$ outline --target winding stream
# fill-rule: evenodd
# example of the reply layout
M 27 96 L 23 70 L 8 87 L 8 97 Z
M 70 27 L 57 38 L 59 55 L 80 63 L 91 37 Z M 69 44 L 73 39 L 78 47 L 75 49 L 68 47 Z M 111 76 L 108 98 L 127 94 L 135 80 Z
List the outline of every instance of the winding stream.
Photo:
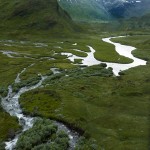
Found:
M 131 46 L 123 45 L 119 43 L 112 42 L 111 39 L 114 38 L 119 38 L 117 37 L 110 37 L 108 38 L 104 38 L 102 39 L 103 41 L 114 45 L 115 47 L 116 52 L 120 55 L 123 56 L 124 56 L 133 60 L 133 62 L 128 64 L 124 64 L 112 63 L 106 63 L 107 65 L 107 67 L 112 67 L 113 69 L 114 74 L 117 75 L 118 75 L 119 72 L 122 71 L 138 66 L 142 65 L 146 65 L 147 62 L 144 60 L 137 58 L 132 55 L 132 51 L 136 50 L 136 48 Z M 125 36 L 119 36 L 121 38 Z
M 66 55 L 70 61 L 74 62 L 75 59 L 82 59 L 82 65 L 90 66 L 95 65 L 102 63 L 106 63 L 108 67 L 112 67 L 115 75 L 118 76 L 119 72 L 122 71 L 127 70 L 127 69 L 141 65 L 146 65 L 146 61 L 143 60 L 135 57 L 132 55 L 132 51 L 136 49 L 135 47 L 123 45 L 118 43 L 115 43 L 110 40 L 113 38 L 119 38 L 117 37 L 112 37 L 108 38 L 101 39 L 105 42 L 115 45 L 115 48 L 116 52 L 123 56 L 133 59 L 133 62 L 129 64 L 123 64 L 106 62 L 102 62 L 98 60 L 95 59 L 94 55 L 95 51 L 91 46 L 87 46 L 90 50 L 90 52 L 87 52 L 87 57 L 79 57 L 70 53 L 61 53 L 62 55 Z M 8 88 L 8 93 L 7 97 L 3 98 L 2 99 L 2 105 L 6 112 L 8 112 L 11 116 L 15 116 L 19 119 L 19 123 L 22 127 L 22 132 L 23 132 L 31 128 L 32 128 L 35 118 L 29 116 L 25 116 L 22 111 L 19 104 L 19 99 L 22 94 L 26 92 L 37 88 L 41 86 L 43 81 L 48 77 L 41 76 L 41 79 L 38 84 L 35 85 L 30 87 L 24 87 L 20 89 L 17 93 L 13 93 L 13 90 L 11 84 Z M 70 140 L 70 149 L 73 150 L 77 141 L 78 137 L 78 135 L 67 128 L 64 124 L 54 121 L 58 126 L 58 129 L 66 131 L 68 133 Z M 13 150 L 21 133 L 19 133 L 13 140 L 6 142 L 5 141 L 6 146 L 6 150 Z M 15 80 L 15 84 L 21 82 L 20 77 L 21 74 L 26 71 L 27 68 L 24 68 L 17 76 Z M 17 54 L 15 55 L 19 54 L 14 52 L 8 51 L 0 51 L 1 52 L 9 57 L 13 58 L 15 57 L 11 55 L 13 54 Z M 53 74 L 59 73 L 60 72 L 55 69 L 57 68 L 52 68 Z M 76 43 L 72 45 L 77 45 L 77 43 Z M 33 65 L 33 64 L 29 66 L 29 67 Z M 76 50 L 79 51 L 81 50 Z
M 133 60 L 133 62 L 128 64 L 123 64 L 107 62 L 103 62 L 96 59 L 95 60 L 94 54 L 96 51 L 90 46 L 86 46 L 89 47 L 90 51 L 91 52 L 87 52 L 87 57 L 81 57 L 74 55 L 70 53 L 61 53 L 62 55 L 66 55 L 70 61 L 74 62 L 75 59 L 82 59 L 82 63 L 81 65 L 91 66 L 93 65 L 97 65 L 102 63 L 106 63 L 107 64 L 107 68 L 110 67 L 114 70 L 113 71 L 114 75 L 118 76 L 119 74 L 119 72 L 132 68 L 138 66 L 142 65 L 146 65 L 146 61 L 135 57 L 132 55 L 132 51 L 136 49 L 135 47 L 123 45 L 119 43 L 112 42 L 111 39 L 114 38 L 119 38 L 117 37 L 111 37 L 107 38 L 103 38 L 102 40 L 105 42 L 115 45 L 115 49 L 116 51 L 119 55 L 124 56 Z M 118 37 L 122 37 L 124 36 L 120 36 Z
M 41 76 L 41 79 L 38 84 L 35 85 L 30 87 L 24 87 L 19 90 L 19 92 L 15 93 L 13 93 L 13 91 L 12 86 L 9 86 L 8 89 L 8 93 L 7 97 L 3 98 L 2 99 L 2 105 L 6 112 L 7 112 L 12 116 L 16 116 L 18 118 L 19 122 L 19 123 L 22 127 L 22 132 L 23 132 L 29 129 L 33 126 L 35 118 L 29 116 L 25 116 L 23 113 L 21 108 L 19 104 L 19 99 L 22 94 L 26 92 L 37 88 L 41 86 L 43 81 L 48 77 L 45 77 Z M 73 132 L 66 127 L 66 126 L 61 123 L 55 121 L 54 123 L 58 126 L 58 130 L 64 130 L 68 135 L 70 139 L 69 143 L 70 145 L 70 150 L 74 149 L 76 143 L 78 139 L 78 134 Z M 5 141 L 6 146 L 5 149 L 8 150 L 12 150 L 14 149 L 19 137 L 21 133 L 17 135 L 16 136 L 13 140 L 6 142 Z M 25 67 L 17 76 L 15 80 L 15 84 L 16 83 L 20 82 L 20 76 L 26 69 Z M 54 71 L 53 69 L 54 73 L 55 73 L 55 68 Z

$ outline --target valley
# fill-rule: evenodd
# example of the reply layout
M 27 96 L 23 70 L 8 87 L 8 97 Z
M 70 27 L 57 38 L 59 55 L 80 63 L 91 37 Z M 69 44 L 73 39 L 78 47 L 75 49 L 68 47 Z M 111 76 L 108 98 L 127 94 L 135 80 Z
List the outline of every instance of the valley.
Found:
M 132 137 L 135 133 L 137 137 L 141 135 L 138 131 L 131 132 L 134 125 L 134 121 L 132 127 L 124 126 L 122 121 L 127 125 L 133 117 L 137 117 L 136 126 L 140 127 L 144 126 L 145 130 L 142 134 L 146 140 L 147 136 L 143 133 L 147 133 L 148 127 L 145 126 L 148 122 L 148 117 L 146 120 L 145 115 L 148 114 L 147 105 L 143 105 L 148 103 L 148 95 L 146 87 L 148 87 L 149 82 L 143 82 L 149 78 L 149 73 L 148 71 L 149 65 L 136 67 L 126 71 L 119 77 L 113 77 L 112 71 L 107 69 L 105 70 L 98 64 L 87 68 L 83 66 L 86 69 L 82 69 L 81 60 L 76 58 L 73 65 L 69 57 L 61 54 L 62 53 L 72 52 L 72 54 L 81 58 L 87 57 L 86 53 L 90 51 L 87 46 L 89 43 L 94 46 L 95 42 L 92 43 L 93 36 L 88 36 L 88 40 L 70 39 L 50 39 L 45 42 L 41 41 L 31 42 L 32 41 L 4 40 L 1 41 L 1 46 L 3 50 L 1 57 L 7 62 L 8 60 L 10 64 L 8 67 L 12 68 L 15 64 L 16 71 L 11 69 L 3 71 L 1 83 L 6 86 L 3 93 L 6 97 L 8 84 L 9 86 L 11 83 L 16 92 L 25 85 L 31 86 L 39 82 L 38 75 L 47 76 L 47 79 L 42 83 L 42 87 L 25 93 L 21 96 L 20 101 L 21 107 L 26 115 L 36 116 L 54 119 L 69 125 L 73 129 L 80 129 L 86 133 L 80 132 L 87 138 L 93 138 L 97 141 L 102 141 L 103 138 L 108 136 L 117 143 L 119 142 L 120 147 L 128 146 L 131 147 L 135 145 L 130 143 L 124 145 L 118 138 L 122 136 Z M 139 48 L 142 48 L 142 53 L 141 58 L 148 61 L 149 57 L 147 49 L 149 45 L 148 43 L 143 45 L 141 43 L 141 39 L 136 41 L 141 36 L 135 35 L 134 36 L 122 37 L 111 40 L 130 45 L 130 43 L 124 43 L 123 39 L 128 39 L 140 43 L 133 44 L 132 46 L 140 45 Z M 112 50 L 113 56 L 118 56 L 117 52 L 115 52 L 115 48 L 109 44 L 101 41 L 100 37 L 98 35 L 97 39 L 99 42 L 95 48 L 103 46 L 100 50 L 103 55 L 106 53 L 105 49 L 109 46 Z M 105 125 L 106 125 L 104 120 L 110 115 L 111 110 L 116 118 L 113 122 L 109 117 L 107 120 L 108 125 L 104 128 Z M 134 99 L 138 97 L 135 110 L 133 109 L 132 104 L 135 105 L 134 101 L 128 106 L 130 96 Z M 118 119 L 122 128 L 124 128 L 124 132 L 117 131 L 118 126 L 112 126 L 117 123 Z M 20 75 L 20 82 L 12 84 L 17 76 L 18 72 L 22 72 Z M 50 68 L 57 68 L 60 74 L 53 74 Z M 113 137 L 114 135 L 109 134 L 110 127 L 119 137 Z M 149 35 L 142 35 L 143 42 L 148 41 Z M 111 62 L 124 63 L 124 59 L 118 61 L 118 57 Z M 139 57 L 140 50 L 135 50 L 133 54 Z M 140 114 L 137 112 L 141 111 L 142 106 L 144 118 L 142 119 Z M 139 81 L 146 84 L 141 87 L 137 87 Z M 94 126 L 92 125 L 102 127 L 99 129 L 93 129 L 89 126 Z M 6 134 L 7 136 L 10 127 L 5 126 Z M 137 70 L 144 71 L 144 73 L 141 77 L 141 73 L 137 74 Z M 90 145 L 91 141 L 86 142 L 85 147 Z M 145 146 L 145 150 L 147 144 L 142 143 L 138 146 Z M 140 121 L 144 121 L 146 123 L 141 126 Z M 5 55 L 4 51 L 8 52 L 11 55 Z M 104 146 L 110 145 L 108 140 Z M 105 57 L 105 61 L 109 61 L 109 58 Z M 124 118 L 127 114 L 128 118 L 126 121 Z M 137 142 L 135 137 L 134 137 L 132 141 Z M 102 142 L 98 143 L 100 149 Z M 5 62 L 4 65 L 0 67 L 5 69 Z M 129 128 L 131 133 L 126 133 Z M 76 51 L 72 49 L 80 49 L 80 51 Z M 129 60 L 125 63 L 133 63 Z M 132 85 L 130 89 L 125 87 Z M 101 133 L 102 137 L 97 134 L 95 133 Z M 119 109 L 114 112 L 115 107 Z M 140 101 L 144 97 L 145 101 Z M 15 129 L 14 124 L 11 129 Z M 117 113 L 123 109 L 123 112 Z M 137 79 L 134 78 L 136 73 Z M 93 121 L 93 113 L 95 118 Z M 95 54 L 100 49 L 96 50 Z M 123 121 L 120 120 L 123 116 Z M 113 149 L 114 144 L 113 142 L 112 147 Z M 3 78 L 8 75 L 9 77 Z M 139 97 L 140 92 L 142 95 Z M 100 131 L 103 129 L 105 132 Z M 90 103 L 91 99 L 93 103 Z M 111 123 L 109 123 L 109 119 L 110 119 Z M 84 122 L 86 122 L 86 127 Z M 139 124 L 137 124 L 138 120 Z
M 149 14 L 137 18 L 118 21 L 105 19 L 103 13 L 99 12 L 104 17 L 96 18 L 101 22 L 90 21 L 84 16 L 86 13 L 81 17 L 81 22 L 76 18 L 71 19 L 69 12 L 61 8 L 63 6 L 58 4 L 63 1 L 50 0 L 20 1 L 16 0 L 11 2 L 0 0 L 0 17 L 2 21 L 0 25 L 0 98 L 1 102 L 0 111 L 0 150 L 46 150 L 50 149 L 55 150 L 133 150 L 147 150 L 150 148 L 149 141 L 149 135 L 150 77 L 150 39 Z M 83 3 L 92 6 L 99 4 L 98 8 L 102 7 L 101 0 L 94 1 L 92 5 L 84 1 L 80 3 L 76 0 L 77 5 L 81 7 Z M 64 0 L 65 6 L 69 5 Z M 140 22 L 143 22 L 142 28 Z

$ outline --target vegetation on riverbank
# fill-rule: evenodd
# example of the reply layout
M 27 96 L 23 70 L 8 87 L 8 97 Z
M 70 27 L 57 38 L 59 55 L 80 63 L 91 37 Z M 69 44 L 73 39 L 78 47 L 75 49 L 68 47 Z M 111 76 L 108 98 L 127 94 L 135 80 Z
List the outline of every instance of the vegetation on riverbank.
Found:
M 22 150 L 22 149 L 27 150 L 31 149 L 36 150 L 53 149 L 62 150 L 67 150 L 67 149 L 69 146 L 69 138 L 67 134 L 63 131 L 59 130 L 58 132 L 58 127 L 55 125 L 49 120 L 38 119 L 34 124 L 32 128 L 24 132 L 20 137 L 18 141 L 16 146 L 16 150 Z
M 111 148 L 118 146 L 118 149 L 124 146 L 134 148 L 135 143 L 145 148 L 146 150 L 147 132 L 148 128 L 146 124 L 148 123 L 147 114 L 148 114 L 147 105 L 149 105 L 148 96 L 149 78 L 149 72 L 148 67 L 150 65 L 134 68 L 124 72 L 125 75 L 117 78 L 111 77 L 100 77 L 103 73 L 101 74 L 100 68 L 92 66 L 92 74 L 87 70 L 91 67 L 82 70 L 73 65 L 64 57 L 60 57 L 53 56 L 53 50 L 60 53 L 60 51 L 53 47 L 57 45 L 56 38 L 52 43 L 44 42 L 49 46 L 44 48 L 36 48 L 32 43 L 23 45 L 19 43 L 18 46 L 9 46 L 10 49 L 19 53 L 29 53 L 31 58 L 32 57 L 37 59 L 23 58 L 9 58 L 2 54 L 0 54 L 3 64 L 1 63 L 1 84 L 7 91 L 7 86 L 13 83 L 18 73 L 24 68 L 30 66 L 20 77 L 23 83 L 32 77 L 36 78 L 39 73 L 43 75 L 51 75 L 52 73 L 50 70 L 51 67 L 57 67 L 64 70 L 67 69 L 62 75 L 57 77 L 52 80 L 48 78 L 45 82 L 46 88 L 32 91 L 23 95 L 21 99 L 21 105 L 24 109 L 25 112 L 35 116 L 37 115 L 60 120 L 67 122 L 85 131 L 85 138 L 94 137 L 97 141 L 100 147 L 106 147 L 111 144 Z M 120 39 L 120 42 L 126 42 L 125 44 L 132 45 L 131 41 L 134 41 L 132 46 L 136 46 L 139 50 L 134 51 L 134 54 L 139 57 L 149 60 L 148 41 L 149 36 L 143 36 L 141 40 L 139 35 Z M 65 42 L 64 46 L 67 48 L 76 42 L 78 42 L 78 40 L 73 41 L 73 39 L 68 42 L 68 38 L 63 41 L 59 40 L 57 41 Z M 6 132 L 2 134 L 7 136 L 10 127 L 3 125 L 9 123 L 6 121 L 0 124 L 6 127 Z M 39 61 L 37 60 L 44 56 L 53 57 L 57 60 L 52 60 L 42 59 Z M 5 46 L 6 42 L 1 42 L 1 48 L 8 51 L 8 46 Z M 89 51 L 84 42 L 79 45 L 83 45 L 84 51 Z M 15 124 L 13 128 L 16 128 L 17 122 L 14 118 Z M 137 129 L 132 129 L 136 123 Z M 139 68 L 143 73 L 142 75 L 139 71 Z M 5 138 L 1 138 L 1 140 L 6 140 Z M 133 120 L 136 116 L 137 120 Z M 95 125 L 95 129 L 91 128 Z M 126 132 L 130 129 L 130 133 Z M 80 49 L 80 48 L 75 46 L 75 48 Z M 34 64 L 33 67 L 29 65 Z M 142 131 L 139 133 L 138 129 Z M 118 39 L 112 39 L 117 41 Z M 45 49 L 42 51 L 39 49 Z M 136 75 L 137 79 L 134 79 Z M 131 125 L 129 127 L 129 121 Z M 7 63 L 7 68 L 5 67 Z M 140 140 L 140 143 L 137 141 Z M 110 44 L 106 45 L 106 47 Z
M 0 118 L 1 116 L 0 123 L 0 150 L 4 150 L 5 144 L 3 142 L 9 139 L 14 138 L 15 135 L 17 131 L 21 129 L 19 124 L 18 123 L 17 119 L 16 118 L 9 115 L 8 113 L 4 112 L 3 108 L 0 106 Z
M 55 123 L 47 119 L 36 118 L 36 120 L 32 128 L 26 131 L 20 136 L 16 146 L 16 150 L 23 150 L 21 149 L 28 150 L 28 149 L 39 150 L 51 149 L 54 150 L 66 150 L 69 148 L 70 140 L 68 134 L 64 131 L 59 129 L 57 125 L 55 125 Z M 77 142 L 74 148 L 76 150 L 82 150 L 86 149 L 91 150 L 97 150 L 97 147 L 96 142 L 94 139 L 88 140 L 83 137 L 80 137 Z
M 147 150 L 149 146 L 149 103 L 149 89 L 150 85 L 149 78 L 150 74 L 149 67 L 149 61 L 146 66 L 141 66 L 125 71 L 123 76 L 114 78 L 115 77 L 101 77 L 98 75 L 94 76 L 90 76 L 86 75 L 79 71 L 74 71 L 72 74 L 68 72 L 67 75 L 60 78 L 55 78 L 55 80 L 50 80 L 45 88 L 39 89 L 26 93 L 22 96 L 20 101 L 22 106 L 26 112 L 32 114 L 36 107 L 36 114 L 44 117 L 53 118 L 74 124 L 74 126 L 78 127 L 84 130 L 85 132 L 84 136 L 87 138 L 95 138 L 97 142 L 100 149 L 112 149 L 116 150 L 129 149 L 133 149 L 138 148 L 143 150 Z M 147 57 L 147 60 L 149 60 L 149 51 L 145 46 L 145 40 L 149 41 L 148 40 L 149 36 L 143 36 L 139 41 L 137 36 L 129 37 L 128 44 L 132 46 L 132 39 L 136 38 L 135 39 L 137 48 L 139 48 L 136 53 L 142 53 L 142 58 Z M 137 57 L 140 56 L 135 53 Z M 56 95 L 60 97 L 55 98 Z
M 8 85 L 13 84 L 17 74 L 23 70 L 24 67 L 28 69 L 20 75 L 21 83 L 23 86 L 32 79 L 38 78 L 38 74 L 47 75 L 52 75 L 50 68 L 58 68 L 64 71 L 62 75 L 58 75 L 48 78 L 44 83 L 45 88 L 34 90 L 32 94 L 28 93 L 22 96 L 29 100 L 25 101 L 21 100 L 21 105 L 24 109 L 24 112 L 29 113 L 34 116 L 38 115 L 59 120 L 75 126 L 84 130 L 86 139 L 92 138 L 96 139 L 100 148 L 108 148 L 107 145 L 111 145 L 112 150 L 116 146 L 121 149 L 123 147 L 135 148 L 135 144 L 146 149 L 147 139 L 146 133 L 148 129 L 147 125 L 148 121 L 147 117 L 148 111 L 146 108 L 149 104 L 148 100 L 149 74 L 148 65 L 134 68 L 124 72 L 125 75 L 116 78 L 112 77 L 111 69 L 107 71 L 104 69 L 101 73 L 101 68 L 93 66 L 93 68 L 79 69 L 77 65 L 72 64 L 65 56 L 60 55 L 61 52 L 71 52 L 78 56 L 85 57 L 89 51 L 88 44 L 96 50 L 95 57 L 99 60 L 122 63 L 128 63 L 133 61 L 121 56 L 116 53 L 112 45 L 103 42 L 100 40 L 104 37 L 111 36 L 107 33 L 102 33 L 99 35 L 80 34 L 81 36 L 73 34 L 69 36 L 51 38 L 41 30 L 41 33 L 37 33 L 32 35 L 27 33 L 23 35 L 17 33 L 17 35 L 12 34 L 8 35 L 0 35 L 0 39 L 6 38 L 0 42 L 0 48 L 5 51 L 10 51 L 17 52 L 19 55 L 13 54 L 12 55 L 17 58 L 9 58 L 0 52 L 1 63 L 0 64 L 0 92 L 1 96 L 6 96 Z M 139 35 L 120 39 L 112 39 L 126 44 L 133 45 L 139 49 L 133 52 L 135 55 L 149 61 L 149 35 L 142 35 L 142 39 Z M 11 127 L 5 125 L 9 123 L 10 117 L 4 121 L 0 123 L 5 129 L 3 134 L 5 138 L 1 138 L 3 141 L 7 139 L 7 135 Z M 17 129 L 17 120 L 13 118 L 14 123 L 11 128 Z M 72 49 L 82 50 L 82 53 Z M 8 41 L 11 37 L 15 41 Z M 76 60 L 75 63 L 81 62 L 81 60 Z M 112 35 L 117 35 L 121 33 L 113 33 Z M 6 118 L 2 115 L 2 121 Z M 141 133 L 139 133 L 138 128 L 141 129 Z M 88 70 L 92 69 L 93 73 Z M 137 128 L 133 129 L 136 124 Z M 91 128 L 95 125 L 95 129 Z M 130 129 L 130 133 L 126 131 Z M 24 56 L 28 56 L 25 59 Z
M 9 85 L 13 83 L 16 77 L 18 72 L 19 72 L 25 67 L 28 65 L 29 65 L 30 61 L 26 62 L 25 59 L 17 59 L 9 58 L 6 56 L 0 53 L 0 61 L 1 59 L 0 66 L 0 104 L 1 102 L 1 97 L 3 97 L 7 96 L 8 88 Z M 4 150 L 4 146 L 6 146 L 1 142 L 3 142 L 9 139 L 14 137 L 16 132 L 16 131 L 20 130 L 20 126 L 19 126 L 17 118 L 11 116 L 3 110 L 2 106 L 0 106 L 0 141 L 0 149 Z

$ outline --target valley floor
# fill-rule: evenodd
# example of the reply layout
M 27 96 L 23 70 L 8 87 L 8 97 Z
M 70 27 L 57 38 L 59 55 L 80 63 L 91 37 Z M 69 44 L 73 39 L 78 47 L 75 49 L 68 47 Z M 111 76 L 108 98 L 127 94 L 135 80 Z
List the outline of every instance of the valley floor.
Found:
M 82 35 L 78 39 L 76 35 L 71 38 L 60 38 L 52 39 L 47 36 L 47 38 L 39 37 L 41 36 L 22 39 L 16 39 L 10 40 L 10 37 L 5 39 L 1 36 L 0 47 L 0 93 L 3 97 L 7 95 L 7 86 L 12 85 L 14 92 L 26 85 L 30 86 L 40 79 L 38 79 L 38 73 L 48 77 L 43 83 L 43 87 L 28 92 L 23 94 L 19 100 L 25 114 L 58 120 L 67 124 L 72 128 L 79 129 L 84 132 L 83 136 L 85 136 L 87 140 L 82 146 L 80 144 L 80 149 L 92 149 L 94 145 L 98 145 L 98 149 L 115 150 L 122 150 L 131 149 L 146 150 L 150 148 L 149 141 L 149 126 L 150 86 L 150 35 L 134 35 L 124 38 L 112 39 L 115 41 L 128 45 L 134 46 L 138 49 L 133 52 L 134 56 L 138 57 L 147 61 L 147 65 L 133 68 L 123 72 L 121 76 L 116 77 L 112 76 L 111 70 L 104 69 L 103 66 L 99 65 L 84 68 L 78 67 L 82 60 L 78 59 L 74 60 L 75 65 L 65 56 L 60 55 L 63 52 L 71 53 L 80 57 L 86 57 L 89 50 L 88 45 L 92 46 L 96 51 L 95 56 L 97 60 L 110 62 L 125 63 L 132 63 L 131 59 L 121 56 L 116 52 L 114 46 L 104 42 L 100 39 L 111 36 L 107 33 L 102 33 L 99 35 Z M 20 130 L 17 120 L 6 113 L 0 108 L 0 117 L 2 118 L 0 122 L 0 141 L 5 141 L 9 138 L 13 138 L 16 129 Z M 21 84 L 14 84 L 14 81 L 18 73 L 22 71 L 24 68 L 28 68 L 20 75 Z M 53 75 L 50 68 L 57 68 L 60 73 Z

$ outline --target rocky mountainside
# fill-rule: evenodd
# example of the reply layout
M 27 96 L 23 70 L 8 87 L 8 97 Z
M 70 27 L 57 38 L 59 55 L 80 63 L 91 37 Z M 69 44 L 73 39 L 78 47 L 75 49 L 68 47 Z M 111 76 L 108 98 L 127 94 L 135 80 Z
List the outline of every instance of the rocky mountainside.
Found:
M 106 0 L 108 1 L 104 0 L 103 0 L 104 2 L 105 7 L 109 13 L 115 17 L 116 18 L 123 18 L 138 17 L 144 15 L 150 11 L 150 1 L 148 0 Z
M 81 0 L 58 0 L 59 4 L 74 18 L 72 19 L 79 20 L 108 20 L 122 18 L 127 18 L 140 16 L 144 15 L 150 11 L 150 1 L 148 0 Z

